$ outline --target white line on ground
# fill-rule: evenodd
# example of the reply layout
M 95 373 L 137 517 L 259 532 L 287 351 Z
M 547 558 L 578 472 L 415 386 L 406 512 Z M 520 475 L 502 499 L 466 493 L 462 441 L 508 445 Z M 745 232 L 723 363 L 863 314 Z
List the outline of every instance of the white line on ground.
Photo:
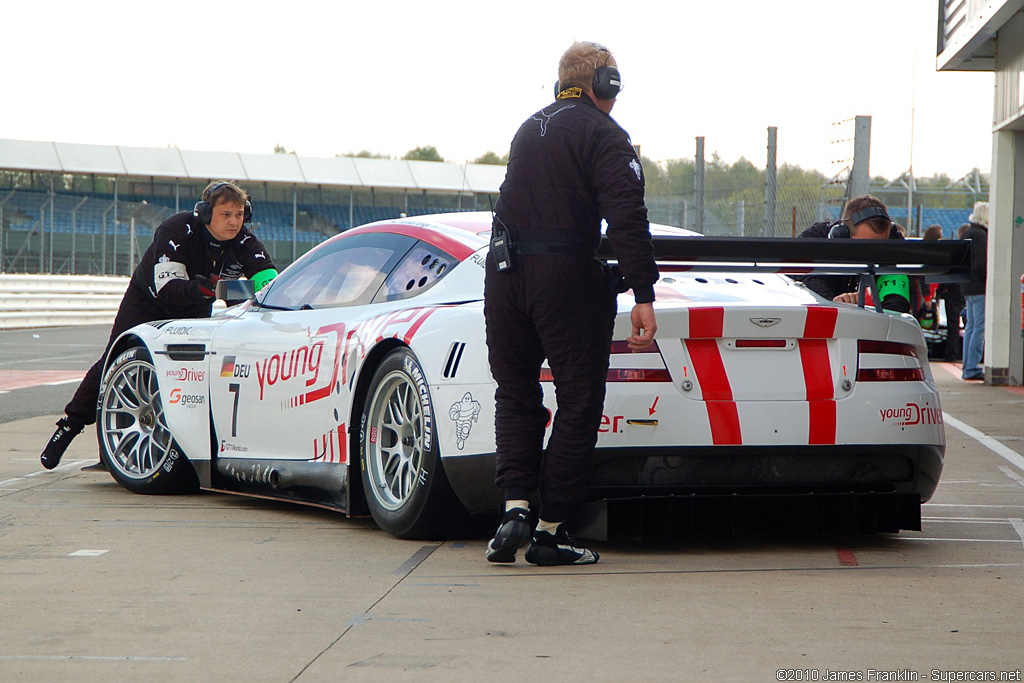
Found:
M 939 507 L 954 508 L 992 508 L 996 509 L 1017 508 L 1024 509 L 1024 505 L 1011 505 L 989 504 L 947 504 L 930 502 L 926 504 L 927 508 Z
M 69 661 L 73 660 L 84 661 L 122 661 L 155 662 L 188 661 L 188 657 L 151 657 L 129 656 L 92 656 L 70 655 L 0 655 L 0 660 L 31 660 L 54 661 Z
M 977 441 L 997 454 L 1019 469 L 1024 473 L 1024 457 L 1019 454 L 992 437 L 951 416 L 947 413 L 943 412 L 943 418 L 944 422 Z
M 1005 474 L 1016 482 L 1020 486 L 1024 489 L 1024 478 L 1009 468 L 1005 466 L 1000 466 L 999 469 Z
M 901 538 L 901 540 L 912 541 L 925 541 L 948 542 L 960 542 L 983 543 L 1012 543 L 1016 544 L 1022 542 L 1014 539 L 981 539 L 959 538 L 918 537 L 909 537 Z
M 82 549 L 69 554 L 68 557 L 97 557 L 109 552 L 109 550 L 91 549 Z
M 59 472 L 74 468 L 90 460 L 80 459 L 66 462 L 53 470 L 38 470 L 22 476 L 0 481 L 0 487 L 4 487 L 11 484 L 52 472 Z
M 1021 539 L 1022 545 L 1024 545 L 1024 520 L 1018 518 L 1014 518 L 1009 520 L 1014 529 L 1018 535 Z
M 979 518 L 957 517 L 922 517 L 923 521 L 948 522 L 955 522 L 971 524 L 1005 524 L 1008 518 Z

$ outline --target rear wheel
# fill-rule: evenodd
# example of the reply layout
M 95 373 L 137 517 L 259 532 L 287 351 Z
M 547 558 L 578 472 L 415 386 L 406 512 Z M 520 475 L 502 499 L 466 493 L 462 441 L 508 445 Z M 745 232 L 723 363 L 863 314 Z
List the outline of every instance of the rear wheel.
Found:
M 387 356 L 374 374 L 367 396 L 361 422 L 360 447 L 362 477 L 367 503 L 373 518 L 382 529 L 400 538 L 441 538 L 451 533 L 453 517 L 464 511 L 454 494 L 444 472 L 440 457 L 429 390 L 424 373 L 414 355 L 408 349 L 399 349 Z
M 123 352 L 109 366 L 100 397 L 97 432 L 101 458 L 116 481 L 129 490 L 143 494 L 165 494 L 186 493 L 198 490 L 198 480 L 192 467 L 175 442 L 166 424 L 155 369 L 148 351 L 144 346 L 137 346 Z

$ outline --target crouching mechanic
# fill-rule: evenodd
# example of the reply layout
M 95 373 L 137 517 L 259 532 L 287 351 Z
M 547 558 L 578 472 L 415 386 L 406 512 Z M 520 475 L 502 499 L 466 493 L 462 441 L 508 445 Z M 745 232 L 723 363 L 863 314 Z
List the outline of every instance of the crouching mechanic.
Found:
M 815 223 L 800 234 L 800 238 L 843 238 L 880 240 L 885 239 L 904 239 L 888 214 L 885 204 L 872 195 L 863 195 L 847 201 L 840 221 Z M 854 304 L 858 303 L 859 276 L 831 276 L 809 275 L 801 278 L 805 286 L 827 299 L 838 302 Z M 881 275 L 877 279 L 877 290 L 883 309 L 903 313 L 911 312 L 909 277 L 905 275 Z
M 246 192 L 233 183 L 221 181 L 207 185 L 193 211 L 180 212 L 167 218 L 154 232 L 154 238 L 134 272 L 118 310 L 104 354 L 90 369 L 65 409 L 65 415 L 57 423 L 57 428 L 41 454 L 41 464 L 48 469 L 55 468 L 72 440 L 88 425 L 95 423 L 103 362 L 110 347 L 121 333 L 137 324 L 164 319 L 210 317 L 216 281 L 220 279 L 238 279 L 243 276 L 252 280 L 257 292 L 277 275 L 275 266 L 262 243 L 245 224 L 251 221 L 252 207 Z

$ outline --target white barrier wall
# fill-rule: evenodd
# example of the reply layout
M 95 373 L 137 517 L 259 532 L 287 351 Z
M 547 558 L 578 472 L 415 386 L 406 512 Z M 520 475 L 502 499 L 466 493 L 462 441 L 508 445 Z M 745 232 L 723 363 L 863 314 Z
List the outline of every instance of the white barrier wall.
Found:
M 112 323 L 129 281 L 129 277 L 67 275 L 0 274 L 0 329 L 68 326 Z

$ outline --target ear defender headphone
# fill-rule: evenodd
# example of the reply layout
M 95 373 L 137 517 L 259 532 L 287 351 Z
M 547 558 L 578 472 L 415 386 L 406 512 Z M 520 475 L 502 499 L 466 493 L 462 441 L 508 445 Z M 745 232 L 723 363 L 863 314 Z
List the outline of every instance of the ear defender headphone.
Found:
M 850 225 L 854 226 L 866 220 L 876 217 L 884 217 L 891 226 L 892 220 L 885 210 L 877 207 L 869 207 L 855 213 L 847 219 L 835 222 L 830 229 L 828 236 L 830 238 L 850 238 L 851 234 Z
M 621 78 L 620 73 L 616 66 L 606 64 L 611 58 L 611 52 L 602 45 L 595 43 L 590 43 L 601 52 L 606 53 L 608 57 L 604 66 L 596 67 L 591 86 L 591 90 L 598 99 L 611 100 L 615 99 L 621 90 Z M 560 84 L 556 80 L 555 87 L 555 98 L 557 99 L 560 92 Z
M 213 214 L 213 205 L 205 199 L 196 203 L 194 207 L 193 213 L 203 224 L 208 226 L 212 222 Z M 244 210 L 243 223 L 251 223 L 253 211 L 251 201 L 247 198 L 244 203 Z M 228 182 L 221 182 L 214 185 L 204 192 L 204 196 L 211 197 L 219 188 L 233 184 Z

